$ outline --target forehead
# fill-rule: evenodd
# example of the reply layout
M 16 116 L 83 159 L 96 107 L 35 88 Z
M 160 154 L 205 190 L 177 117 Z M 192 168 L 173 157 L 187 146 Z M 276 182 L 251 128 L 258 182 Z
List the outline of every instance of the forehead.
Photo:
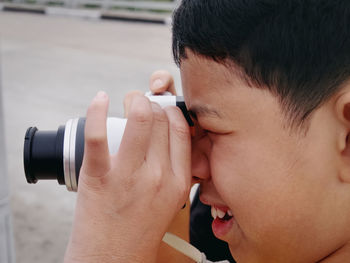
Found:
M 190 51 L 186 50 L 187 57 L 181 61 L 180 72 L 181 72 L 182 86 L 187 105 L 192 108 L 195 108 L 199 111 L 204 113 L 210 111 L 214 112 L 214 109 L 210 110 L 214 101 L 223 103 L 229 97 L 233 96 L 238 98 L 240 89 L 243 89 L 247 85 L 241 76 L 240 69 L 232 63 L 229 65 L 225 65 L 204 57 L 197 55 Z M 216 110 L 216 114 L 219 115 L 219 114 Z
M 187 57 L 181 61 L 180 72 L 181 70 L 181 76 L 183 81 L 186 86 L 184 88 L 188 88 L 200 86 L 202 88 L 192 89 L 189 91 L 193 92 L 197 91 L 200 92 L 207 87 L 211 88 L 205 91 L 209 92 L 217 92 L 218 90 L 222 90 L 222 86 L 228 86 L 235 84 L 240 84 L 238 83 L 244 79 L 240 77 L 240 71 L 237 66 L 232 63 L 225 65 L 223 63 L 219 63 L 211 59 L 195 54 L 191 51 L 187 49 L 186 52 Z
M 245 121 L 252 118 L 260 113 L 260 119 L 262 111 L 271 116 L 270 112 L 280 112 L 280 106 L 277 99 L 266 89 L 259 88 L 249 85 L 240 69 L 232 63 L 225 65 L 208 58 L 197 55 L 190 51 L 186 50 L 187 57 L 181 61 L 180 68 L 183 92 L 187 106 L 190 110 L 197 109 L 202 113 L 211 112 L 224 119 L 228 119 L 238 121 Z

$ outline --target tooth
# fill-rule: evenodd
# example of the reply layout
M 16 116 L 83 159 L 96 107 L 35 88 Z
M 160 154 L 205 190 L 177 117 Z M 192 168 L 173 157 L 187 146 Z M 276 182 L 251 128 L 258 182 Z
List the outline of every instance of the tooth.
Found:
M 227 213 L 229 216 L 233 216 L 233 214 L 231 210 L 228 210 Z
M 218 217 L 222 219 L 225 215 L 225 212 L 221 211 L 223 210 L 217 209 L 217 213 Z
M 211 210 L 211 214 L 214 219 L 216 219 L 217 215 L 217 211 L 212 205 Z

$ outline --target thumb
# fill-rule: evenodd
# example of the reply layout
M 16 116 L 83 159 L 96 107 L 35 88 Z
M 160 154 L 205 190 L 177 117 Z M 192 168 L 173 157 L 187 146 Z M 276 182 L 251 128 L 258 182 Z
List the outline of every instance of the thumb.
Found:
M 168 91 L 174 95 L 176 95 L 176 92 L 174 84 L 174 80 L 171 74 L 168 72 L 164 70 L 158 70 L 153 73 L 150 78 L 150 82 L 149 83 L 151 92 L 157 94 L 164 93 L 162 92 Z
M 95 97 L 92 101 L 88 109 L 87 114 L 85 128 L 85 147 L 84 152 L 83 165 L 84 173 L 90 176 L 97 177 L 104 175 L 108 171 L 110 167 L 110 158 L 107 139 L 107 129 L 106 125 L 108 108 L 109 100 L 107 94 L 104 92 L 100 91 Z

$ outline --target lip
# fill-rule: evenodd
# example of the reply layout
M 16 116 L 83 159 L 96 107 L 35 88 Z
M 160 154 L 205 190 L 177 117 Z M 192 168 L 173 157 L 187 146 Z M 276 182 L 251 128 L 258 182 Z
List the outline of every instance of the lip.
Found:
M 216 201 L 212 201 L 208 199 L 202 195 L 200 195 L 199 198 L 202 204 L 203 203 L 205 205 L 210 206 L 214 206 L 214 207 L 219 209 L 225 212 L 230 209 L 229 208 L 229 207 L 224 204 L 221 203 Z
M 212 228 L 214 235 L 218 238 L 222 238 L 229 232 L 232 227 L 234 223 L 234 217 L 233 217 L 229 220 L 223 220 L 217 217 L 212 223 Z
M 217 238 L 222 238 L 229 232 L 233 225 L 235 221 L 234 215 L 230 220 L 223 220 L 218 217 L 212 221 L 212 230 L 214 234 Z M 219 202 L 214 202 L 208 199 L 204 196 L 200 194 L 200 201 L 204 204 L 210 206 L 212 206 L 225 212 L 225 213 L 230 209 L 226 205 L 218 203 Z
M 226 213 L 229 209 L 229 207 L 220 205 L 213 204 L 212 206 L 217 209 L 219 209 Z

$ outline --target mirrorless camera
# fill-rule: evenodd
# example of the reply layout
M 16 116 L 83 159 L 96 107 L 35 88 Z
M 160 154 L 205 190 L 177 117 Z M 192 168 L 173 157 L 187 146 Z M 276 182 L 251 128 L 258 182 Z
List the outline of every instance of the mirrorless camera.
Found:
M 60 185 L 65 185 L 69 191 L 77 191 L 78 185 L 79 174 L 83 159 L 84 151 L 84 140 L 85 118 L 69 119 L 66 124 L 61 126 L 55 131 L 41 131 L 34 127 L 28 128 L 25 135 L 24 146 L 24 166 L 27 183 L 34 184 L 41 180 L 57 180 Z M 109 150 L 112 155 L 117 152 L 122 138 L 127 120 L 122 118 L 107 118 L 107 135 Z M 193 125 L 192 121 L 188 113 L 183 97 L 177 96 L 147 96 L 151 101 L 159 103 L 161 107 L 170 106 L 176 106 L 180 108 L 189 125 Z

